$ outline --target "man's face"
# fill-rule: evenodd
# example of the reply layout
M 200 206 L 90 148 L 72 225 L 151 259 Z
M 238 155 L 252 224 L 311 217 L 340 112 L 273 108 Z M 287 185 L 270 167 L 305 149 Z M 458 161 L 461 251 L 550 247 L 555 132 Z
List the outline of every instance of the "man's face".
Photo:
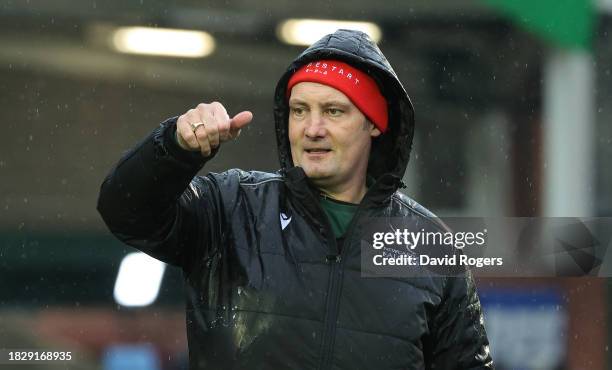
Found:
M 295 85 L 292 89 L 289 101 L 289 137 L 293 161 L 296 166 L 302 167 L 306 175 L 320 188 L 346 188 L 352 185 L 361 185 L 365 179 L 372 138 L 377 136 L 381 133 L 342 92 L 326 85 L 310 82 L 302 82 Z

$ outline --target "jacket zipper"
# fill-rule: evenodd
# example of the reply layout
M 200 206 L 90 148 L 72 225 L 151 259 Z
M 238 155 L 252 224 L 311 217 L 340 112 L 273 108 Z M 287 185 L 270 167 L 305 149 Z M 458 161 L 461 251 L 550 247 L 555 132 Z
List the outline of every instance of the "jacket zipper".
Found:
M 331 362 L 335 340 L 336 324 L 339 309 L 340 295 L 343 276 L 343 267 L 344 258 L 350 237 L 354 226 L 357 222 L 363 203 L 361 203 L 357 209 L 348 227 L 339 253 L 326 255 L 326 261 L 331 264 L 330 281 L 328 288 L 328 295 L 322 345 L 322 354 L 319 369 L 324 370 L 331 368 Z M 324 216 L 326 230 L 328 237 L 328 242 L 332 245 L 334 250 L 338 252 L 338 247 L 330 224 L 322 209 L 319 209 Z
M 338 307 L 339 305 L 339 294 L 342 275 L 342 270 L 340 266 L 341 262 L 341 253 L 337 255 L 327 255 L 327 262 L 331 264 L 330 277 L 330 282 L 328 288 L 328 295 L 325 321 L 323 338 L 320 364 L 319 368 L 322 370 L 329 368 L 331 361 L 331 355 L 333 351 L 333 346 Z
M 338 314 L 340 297 L 341 285 L 343 277 L 343 262 L 348 244 L 347 240 L 350 242 L 352 232 L 362 210 L 364 202 L 370 192 L 377 187 L 381 177 L 369 188 L 354 215 L 347 229 L 340 251 L 338 251 L 338 246 L 327 216 L 323 210 L 319 203 L 319 199 L 311 193 L 314 202 L 323 222 L 328 243 L 337 254 L 331 254 L 326 256 L 326 262 L 331 263 L 330 279 L 329 283 L 323 334 L 319 370 L 325 370 L 331 368 L 331 362 L 335 340 L 336 324 Z

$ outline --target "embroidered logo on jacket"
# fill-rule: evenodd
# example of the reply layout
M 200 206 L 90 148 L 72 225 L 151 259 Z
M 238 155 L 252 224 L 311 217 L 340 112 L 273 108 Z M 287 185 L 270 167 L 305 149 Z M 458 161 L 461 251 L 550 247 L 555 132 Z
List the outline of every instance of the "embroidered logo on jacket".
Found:
M 286 214 L 281 212 L 280 215 L 280 222 L 282 230 L 284 230 L 288 225 L 291 221 L 292 217 L 291 216 L 287 216 Z

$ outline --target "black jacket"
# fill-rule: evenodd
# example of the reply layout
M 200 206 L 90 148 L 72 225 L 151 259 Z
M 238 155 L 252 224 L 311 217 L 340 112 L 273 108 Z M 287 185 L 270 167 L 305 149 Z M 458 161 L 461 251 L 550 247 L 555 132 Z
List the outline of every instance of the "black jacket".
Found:
M 218 174 L 195 176 L 205 162 L 198 153 L 183 151 L 173 139 L 176 118 L 168 120 L 122 158 L 103 182 L 98 203 L 98 210 L 111 231 L 121 240 L 156 258 L 183 269 L 186 288 L 186 315 L 191 369 L 489 369 L 492 365 L 479 302 L 471 275 L 458 278 L 361 278 L 360 273 L 360 231 L 367 216 L 400 217 L 416 221 L 434 217 L 426 209 L 397 191 L 409 158 L 414 126 L 412 105 L 404 89 L 380 50 L 363 33 L 341 30 L 320 40 L 299 56 L 279 81 L 275 94 L 275 118 L 281 169 L 275 174 L 234 169 Z M 389 103 L 390 130 L 374 142 L 368 172 L 376 181 L 368 190 L 340 246 L 318 201 L 318 195 L 300 167 L 293 167 L 287 133 L 286 83 L 293 71 L 307 62 L 322 58 L 344 60 L 368 72 L 379 84 Z

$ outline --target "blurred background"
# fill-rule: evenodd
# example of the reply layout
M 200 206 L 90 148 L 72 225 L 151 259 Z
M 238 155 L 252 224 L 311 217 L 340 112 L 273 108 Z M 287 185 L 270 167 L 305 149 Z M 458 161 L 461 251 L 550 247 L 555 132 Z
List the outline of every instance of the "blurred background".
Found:
M 272 94 L 278 77 L 307 44 L 338 28 L 360 28 L 375 38 L 414 101 L 417 122 L 414 152 L 405 178 L 407 194 L 441 216 L 610 216 L 612 207 L 612 75 L 612 0 L 501 0 L 325 1 L 291 2 L 276 0 L 251 1 L 137 0 L 111 1 L 71 0 L 0 0 L 0 114 L 3 140 L 0 149 L 0 348 L 16 348 L 71 350 L 79 355 L 66 369 L 187 369 L 187 356 L 181 271 L 157 262 L 116 241 L 109 233 L 95 210 L 99 185 L 119 157 L 168 117 L 179 115 L 200 102 L 221 101 L 231 115 L 249 108 L 255 119 L 236 142 L 229 143 L 205 170 L 218 172 L 232 167 L 272 171 L 278 167 L 272 112 Z M 612 287 L 608 278 L 481 279 L 477 280 L 497 369 L 612 369 L 609 322 Z

